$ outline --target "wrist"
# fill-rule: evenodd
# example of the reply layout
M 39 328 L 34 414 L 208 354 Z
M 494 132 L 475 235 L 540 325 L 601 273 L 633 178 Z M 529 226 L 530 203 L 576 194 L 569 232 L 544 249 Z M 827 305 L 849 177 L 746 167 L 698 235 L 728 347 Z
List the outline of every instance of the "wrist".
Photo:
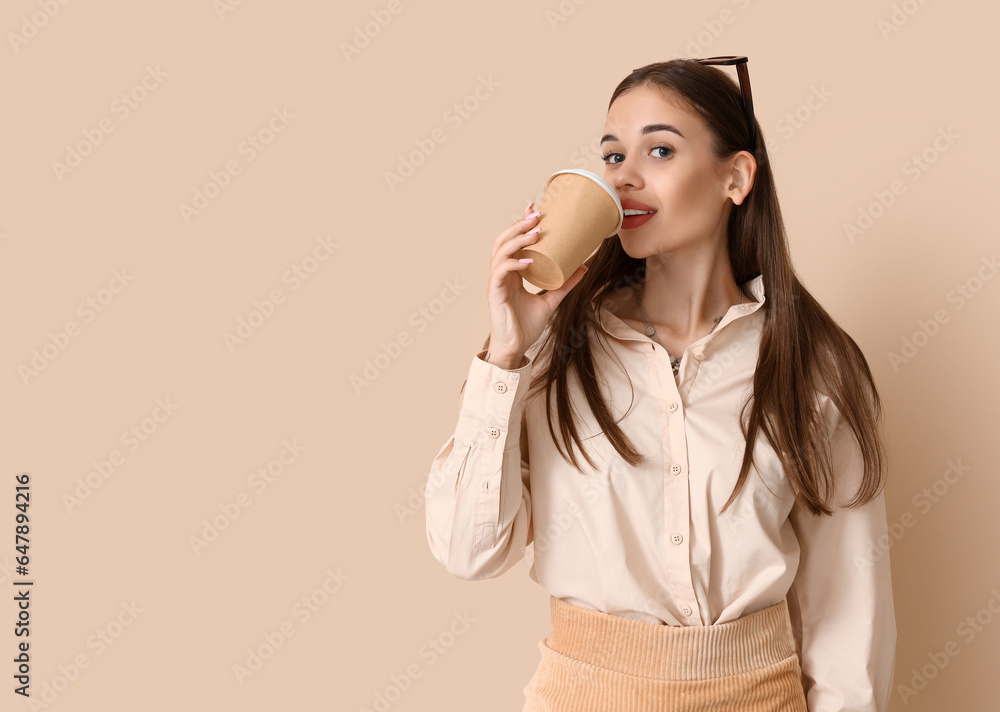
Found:
M 489 363 L 505 370 L 516 370 L 521 367 L 524 360 L 523 354 L 513 355 L 495 354 L 487 350 L 484 360 Z

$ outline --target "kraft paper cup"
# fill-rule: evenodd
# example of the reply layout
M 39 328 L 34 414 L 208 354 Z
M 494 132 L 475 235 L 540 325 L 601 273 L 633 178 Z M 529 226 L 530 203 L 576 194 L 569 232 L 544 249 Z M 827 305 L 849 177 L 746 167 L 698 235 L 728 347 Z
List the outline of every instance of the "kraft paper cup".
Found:
M 516 259 L 531 258 L 535 261 L 520 273 L 524 279 L 543 290 L 559 289 L 590 255 L 594 253 L 604 240 L 616 234 L 621 227 L 624 215 L 620 200 L 615 190 L 599 176 L 590 171 L 579 169 L 565 169 L 552 174 L 547 182 L 545 192 L 537 209 L 541 212 L 535 225 L 540 228 L 537 241 L 514 255 Z

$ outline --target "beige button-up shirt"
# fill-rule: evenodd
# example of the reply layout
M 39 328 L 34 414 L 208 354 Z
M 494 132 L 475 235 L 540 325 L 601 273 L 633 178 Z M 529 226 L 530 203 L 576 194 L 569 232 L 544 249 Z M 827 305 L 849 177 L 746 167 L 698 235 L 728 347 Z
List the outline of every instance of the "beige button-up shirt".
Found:
M 677 381 L 665 349 L 599 305 L 600 327 L 625 370 L 594 343 L 595 366 L 616 422 L 648 461 L 636 467 L 628 465 L 607 441 L 591 412 L 574 373 L 570 374 L 571 398 L 583 441 L 598 466 L 592 469 L 577 452 L 583 472 L 563 460 L 546 425 L 544 393 L 525 401 L 540 340 L 526 353 L 526 365 L 510 371 L 485 362 L 485 349 L 474 357 L 460 397 L 457 427 L 434 458 L 425 489 L 427 538 L 432 554 L 452 575 L 466 580 L 499 576 L 525 557 L 527 545 L 534 547 L 529 575 L 552 595 L 584 607 L 658 624 L 694 626 L 724 623 L 787 599 L 810 712 L 884 711 L 887 707 L 893 681 L 896 633 L 888 551 L 877 544 L 886 531 L 884 494 L 859 509 L 836 509 L 833 517 L 816 517 L 797 505 L 776 453 L 762 434 L 757 440 L 755 464 L 739 496 L 722 516 L 717 514 L 733 490 L 745 445 L 738 422 L 739 410 L 752 387 L 764 317 L 765 289 L 760 275 L 742 286 L 758 301 L 732 306 L 712 333 L 692 343 L 683 354 Z M 833 448 L 839 506 L 854 497 L 864 468 L 856 440 L 829 397 L 819 394 Z

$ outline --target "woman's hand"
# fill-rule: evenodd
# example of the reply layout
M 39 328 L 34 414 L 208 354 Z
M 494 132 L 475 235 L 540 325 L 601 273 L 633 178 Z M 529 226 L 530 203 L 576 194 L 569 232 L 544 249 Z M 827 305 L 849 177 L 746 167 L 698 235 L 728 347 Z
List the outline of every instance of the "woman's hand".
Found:
M 513 255 L 538 240 L 537 228 L 532 229 L 538 218 L 537 213 L 528 214 L 534 205 L 530 202 L 523 219 L 517 221 L 497 235 L 494 241 L 488 290 L 490 321 L 489 359 L 493 363 L 509 369 L 518 368 L 526 351 L 537 341 L 555 310 L 569 291 L 581 280 L 587 268 L 582 264 L 559 289 L 548 291 L 543 294 L 533 294 L 524 287 L 520 273 L 531 262 L 519 262 Z

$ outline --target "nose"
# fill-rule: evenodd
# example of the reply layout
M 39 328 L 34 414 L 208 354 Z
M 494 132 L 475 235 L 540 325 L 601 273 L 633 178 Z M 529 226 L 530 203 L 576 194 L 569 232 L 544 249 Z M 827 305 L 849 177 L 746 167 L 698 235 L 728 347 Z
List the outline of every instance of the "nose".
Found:
M 643 184 L 641 176 L 638 171 L 634 169 L 634 163 L 627 158 L 613 166 L 609 165 L 605 165 L 605 180 L 619 193 L 626 188 L 640 189 Z

